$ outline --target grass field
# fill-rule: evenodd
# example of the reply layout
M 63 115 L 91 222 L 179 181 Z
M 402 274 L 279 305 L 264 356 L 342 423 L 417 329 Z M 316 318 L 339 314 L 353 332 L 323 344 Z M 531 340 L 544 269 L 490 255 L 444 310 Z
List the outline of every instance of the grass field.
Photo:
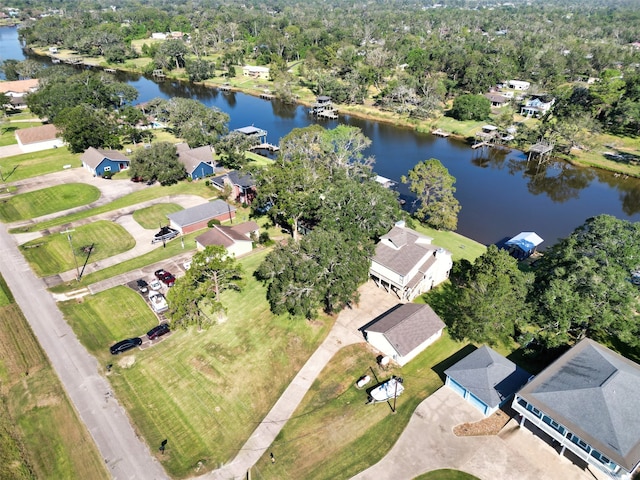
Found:
M 120 401 L 124 404 L 140 433 L 154 452 L 163 439 L 169 440 L 164 455 L 156 454 L 171 476 L 181 478 L 194 475 L 200 461 L 200 474 L 230 460 L 271 407 L 309 356 L 326 335 L 332 322 L 328 319 L 313 323 L 288 317 L 271 315 L 265 297 L 265 288 L 251 275 L 265 256 L 264 252 L 240 260 L 246 271 L 246 285 L 243 292 L 223 292 L 222 303 L 228 308 L 227 320 L 202 332 L 194 328 L 177 331 L 153 348 L 124 355 L 121 362 L 115 361 L 109 377 Z M 108 346 L 123 337 L 141 334 L 156 323 L 140 295 L 124 287 L 119 287 L 85 299 L 81 302 L 71 301 L 61 305 L 66 317 L 85 346 L 104 364 L 116 360 L 108 354 Z M 128 368 L 124 361 L 134 357 L 136 362 Z
M 446 249 L 452 253 L 452 257 L 454 261 L 464 259 L 466 259 L 472 262 L 486 251 L 487 247 L 469 238 L 463 236 L 454 232 L 436 230 L 422 225 L 415 221 L 414 229 L 423 234 L 433 238 L 433 244 Z
M 167 215 L 184 209 L 177 204 L 165 203 L 160 203 L 152 206 L 137 210 L 133 214 L 133 219 L 145 229 L 158 230 L 160 226 L 167 225 Z
M 12 303 L 12 297 L 3 279 L 0 279 L 1 297 L 7 299 L 9 303 L 0 302 L 0 372 L 0 479 L 73 479 L 80 478 L 103 479 L 109 478 L 103 462 L 91 438 L 72 407 L 56 375 L 17 305 Z
M 98 188 L 85 184 L 73 183 L 71 184 L 64 184 L 16 195 L 0 203 L 0 220 L 4 222 L 10 222 L 35 218 L 52 213 L 88 204 L 97 200 L 101 196 Z
M 88 209 L 65 216 L 45 221 L 24 227 L 12 229 L 10 233 L 18 233 L 39 231 L 53 227 L 62 225 L 86 218 L 158 198 L 169 195 L 180 194 L 188 194 L 199 195 L 206 199 L 214 197 L 217 192 L 203 182 L 181 182 L 174 185 L 165 187 L 157 186 L 149 187 L 119 198 L 105 205 L 91 209 Z
M 62 171 L 65 165 L 71 165 L 76 168 L 80 166 L 79 154 L 70 153 L 66 147 L 47 150 L 8 157 L 0 158 L 0 170 L 1 170 L 6 182 L 12 182 L 60 171 Z
M 298 408 L 268 450 L 277 457 L 277 463 L 272 465 L 267 452 L 256 465 L 253 472 L 254 478 L 275 479 L 346 479 L 376 463 L 388 452 L 402 432 L 419 403 L 443 385 L 443 371 L 468 353 L 470 349 L 462 344 L 451 340 L 445 332 L 441 338 L 403 368 L 393 367 L 384 370 L 376 364 L 376 353 L 365 344 L 348 346 L 339 351 L 325 368 L 309 390 Z M 367 405 L 367 391 L 355 388 L 356 380 L 366 373 L 372 377 L 371 386 L 394 375 L 399 375 L 404 378 L 405 393 L 397 400 L 397 414 L 392 414 L 389 403 Z
M 36 274 L 40 276 L 51 275 L 74 269 L 77 261 L 81 267 L 86 257 L 87 251 L 83 248 L 94 244 L 89 261 L 94 262 L 127 251 L 135 246 L 135 240 L 123 227 L 113 222 L 103 220 L 80 226 L 74 229 L 71 239 L 73 247 L 73 252 L 66 234 L 53 234 L 30 241 L 20 247 L 25 257 Z
M 42 122 L 38 121 L 30 122 L 24 122 L 20 121 L 22 122 L 17 122 L 3 125 L 3 126 L 0 130 L 0 146 L 5 146 L 10 145 L 17 144 L 17 140 L 15 136 L 16 130 L 26 128 L 42 125 Z
M 457 470 L 445 469 L 437 470 L 419 476 L 412 480 L 479 480 L 478 478 L 472 475 Z

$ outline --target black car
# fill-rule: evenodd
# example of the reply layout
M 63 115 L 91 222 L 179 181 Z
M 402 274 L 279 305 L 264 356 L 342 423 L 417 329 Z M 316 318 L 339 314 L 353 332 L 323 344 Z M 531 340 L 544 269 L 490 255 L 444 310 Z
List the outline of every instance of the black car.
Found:
M 164 335 L 170 332 L 170 328 L 168 324 L 167 323 L 163 323 L 153 328 L 148 332 L 147 333 L 147 337 L 151 340 L 155 339 Z
M 142 339 L 138 337 L 126 339 L 117 343 L 110 347 L 111 354 L 116 355 L 124 352 L 128 350 L 141 345 L 142 343 Z
M 136 283 L 137 283 L 137 286 L 140 292 L 144 293 L 148 291 L 148 284 L 145 280 L 141 279 L 138 279 Z

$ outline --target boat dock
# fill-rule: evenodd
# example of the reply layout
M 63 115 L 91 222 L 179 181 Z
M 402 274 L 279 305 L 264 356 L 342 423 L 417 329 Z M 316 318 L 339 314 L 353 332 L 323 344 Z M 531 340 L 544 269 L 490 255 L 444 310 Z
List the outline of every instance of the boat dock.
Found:
M 220 90 L 224 92 L 230 92 L 231 90 L 231 86 L 229 83 L 225 83 L 219 87 L 219 91 Z
M 446 132 L 438 128 L 438 129 L 432 131 L 431 133 L 436 136 L 443 137 L 449 137 L 451 133 L 447 132 Z
M 276 152 L 279 151 L 279 146 L 268 143 L 262 143 L 257 145 L 250 147 L 250 150 L 267 150 L 272 152 Z
M 265 90 L 260 94 L 260 98 L 263 99 L 268 100 L 272 100 L 276 97 L 268 90 Z
M 492 144 L 488 142 L 485 141 L 483 142 L 474 143 L 471 147 L 472 149 L 476 149 L 482 147 L 488 147 L 492 146 Z
M 324 110 L 317 112 L 316 115 L 318 118 L 331 119 L 339 119 L 338 115 L 337 110 Z

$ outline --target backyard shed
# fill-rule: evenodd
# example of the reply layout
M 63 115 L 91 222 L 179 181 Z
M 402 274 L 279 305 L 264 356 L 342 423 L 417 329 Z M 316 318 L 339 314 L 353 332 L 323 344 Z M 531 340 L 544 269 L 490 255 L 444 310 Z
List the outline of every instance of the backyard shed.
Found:
M 184 234 L 207 228 L 208 222 L 212 220 L 225 221 L 232 221 L 235 217 L 236 208 L 219 199 L 189 208 L 167 215 L 170 222 L 170 227 L 175 229 Z
M 406 364 L 439 338 L 445 325 L 429 305 L 408 303 L 397 305 L 361 328 L 368 343 L 397 362 L 401 366 Z
M 530 374 L 487 346 L 483 346 L 465 357 L 444 372 L 446 376 L 445 384 L 459 394 L 486 416 L 493 414 L 497 409 L 508 401 L 527 381 L 531 376 Z

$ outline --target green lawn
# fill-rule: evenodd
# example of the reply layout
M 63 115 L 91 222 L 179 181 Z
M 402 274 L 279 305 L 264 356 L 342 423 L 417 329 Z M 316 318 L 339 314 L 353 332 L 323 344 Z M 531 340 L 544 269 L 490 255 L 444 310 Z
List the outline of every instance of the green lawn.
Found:
M 71 234 L 71 246 L 67 234 L 53 234 L 30 241 L 20 247 L 25 257 L 36 274 L 43 276 L 51 275 L 74 269 L 77 263 L 81 267 L 85 260 L 88 251 L 83 247 L 94 246 L 88 261 L 95 262 L 129 250 L 135 246 L 135 240 L 123 227 L 113 222 L 103 220 L 76 227 Z
M 0 302 L 0 372 L 0 479 L 74 479 L 78 478 L 105 479 L 109 478 L 103 461 L 92 439 L 70 403 L 57 377 L 18 306 L 13 303 L 13 298 L 4 281 L 0 276 L 1 296 L 8 302 Z
M 199 195 L 206 199 L 213 197 L 217 191 L 212 190 L 212 187 L 206 186 L 204 182 L 181 182 L 171 186 L 162 187 L 156 185 L 130 194 L 119 198 L 107 204 L 96 208 L 84 210 L 76 213 L 23 227 L 12 229 L 10 233 L 34 232 L 74 222 L 80 219 L 88 218 L 103 213 L 116 210 L 122 208 L 169 195 L 180 194 L 188 194 Z
M 12 182 L 60 171 L 62 171 L 64 166 L 69 165 L 73 167 L 80 167 L 81 163 L 78 154 L 70 153 L 66 147 L 47 150 L 8 157 L 0 158 L 0 170 L 4 177 L 6 182 Z
M 486 251 L 486 246 L 454 232 L 436 230 L 425 226 L 414 220 L 414 229 L 423 234 L 433 238 L 433 244 L 444 248 L 452 253 L 453 260 L 467 259 L 472 262 Z
M 165 203 L 160 203 L 136 211 L 133 213 L 133 217 L 136 222 L 140 224 L 143 228 L 153 230 L 158 230 L 160 226 L 167 225 L 167 215 L 184 209 L 177 204 Z
M 129 367 L 107 353 L 109 345 L 126 336 L 143 334 L 156 323 L 139 294 L 122 286 L 90 297 L 85 297 L 82 302 L 70 301 L 61 305 L 67 319 L 80 339 L 102 364 L 113 362 L 110 380 L 117 395 L 134 421 L 136 428 L 171 476 L 181 478 L 195 475 L 198 462 L 203 462 L 199 474 L 215 468 L 233 458 L 255 427 L 264 417 L 309 356 L 326 336 L 332 322 L 327 319 L 314 323 L 271 314 L 265 298 L 265 288 L 251 274 L 264 258 L 264 253 L 242 259 L 247 281 L 243 292 L 223 292 L 222 302 L 228 309 L 226 321 L 199 333 L 197 329 L 179 330 L 154 347 L 144 351 L 136 350 L 123 356 L 122 361 L 135 357 L 135 363 Z M 169 440 L 164 455 L 158 454 L 157 447 L 163 439 Z
M 441 469 L 424 474 L 417 477 L 413 480 L 479 480 L 478 478 L 472 475 L 457 470 L 445 469 Z
M 346 479 L 376 463 L 389 451 L 404 429 L 418 404 L 443 385 L 443 371 L 468 353 L 470 348 L 450 339 L 445 331 L 444 336 L 404 367 L 392 367 L 384 370 L 376 364 L 375 355 L 365 343 L 346 347 L 338 352 L 316 380 L 296 411 L 256 466 L 253 472 L 257 478 L 274 479 Z M 380 381 L 386 380 L 393 374 L 404 377 L 405 392 L 397 401 L 397 413 L 393 415 L 387 402 L 366 406 L 367 392 L 356 388 L 354 383 L 363 375 L 368 374 L 373 378 L 369 387 L 376 385 L 372 370 Z M 273 452 L 278 462 L 272 466 L 268 452 Z
M 26 128 L 42 125 L 42 122 L 38 121 L 32 122 L 24 122 L 16 122 L 3 125 L 0 129 L 0 146 L 5 146 L 10 145 L 17 144 L 17 140 L 15 136 L 16 130 Z
M 0 203 L 0 220 L 4 222 L 10 222 L 35 218 L 49 214 L 92 203 L 100 197 L 99 189 L 91 185 L 76 183 L 71 183 L 50 187 L 13 196 Z

